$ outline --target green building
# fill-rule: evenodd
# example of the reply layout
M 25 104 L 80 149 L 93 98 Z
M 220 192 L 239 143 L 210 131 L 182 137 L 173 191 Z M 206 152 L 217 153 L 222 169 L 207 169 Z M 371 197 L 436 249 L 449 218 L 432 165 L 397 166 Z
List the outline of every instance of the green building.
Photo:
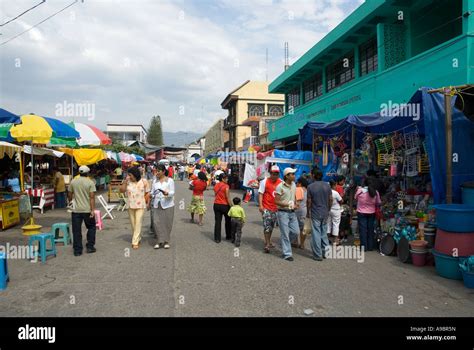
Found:
M 269 124 L 269 141 L 290 145 L 298 138 L 298 130 L 309 121 L 329 122 L 338 120 L 352 114 L 361 115 L 380 111 L 384 104 L 406 103 L 418 88 L 426 86 L 435 88 L 474 83 L 474 0 L 368 0 L 270 84 L 269 93 L 285 93 L 285 116 Z

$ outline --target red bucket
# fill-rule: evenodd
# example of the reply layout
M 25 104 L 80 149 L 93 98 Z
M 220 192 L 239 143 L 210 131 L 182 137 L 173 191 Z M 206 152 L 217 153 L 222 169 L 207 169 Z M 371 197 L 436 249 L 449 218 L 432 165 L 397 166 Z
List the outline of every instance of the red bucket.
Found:
M 422 251 L 418 251 L 410 250 L 412 261 L 413 265 L 415 266 L 422 267 L 426 265 L 426 261 L 427 251 L 421 252 Z

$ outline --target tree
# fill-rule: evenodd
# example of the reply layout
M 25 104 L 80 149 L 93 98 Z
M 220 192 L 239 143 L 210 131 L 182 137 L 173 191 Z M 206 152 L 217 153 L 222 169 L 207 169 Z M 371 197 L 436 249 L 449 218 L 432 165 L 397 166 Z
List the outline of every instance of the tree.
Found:
M 147 139 L 148 143 L 152 145 L 159 146 L 163 145 L 163 136 L 162 129 L 161 118 L 158 114 L 158 116 L 153 116 L 150 122 L 150 125 L 148 129 L 148 134 Z

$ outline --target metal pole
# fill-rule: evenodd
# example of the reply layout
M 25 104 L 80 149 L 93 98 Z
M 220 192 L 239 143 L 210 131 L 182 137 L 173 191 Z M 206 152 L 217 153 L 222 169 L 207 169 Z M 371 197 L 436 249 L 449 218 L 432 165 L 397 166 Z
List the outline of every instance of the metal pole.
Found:
M 354 181 L 354 177 L 355 149 L 355 128 L 356 127 L 352 126 L 351 133 L 351 145 L 350 166 L 350 177 L 352 183 Z M 349 213 L 352 221 L 353 208 L 354 196 L 353 186 L 351 186 L 349 193 L 349 208 L 350 212 Z
M 447 88 L 444 93 L 445 99 L 445 131 L 446 153 L 446 203 L 451 204 L 453 199 L 452 184 L 452 156 L 453 152 L 452 145 L 452 109 L 451 102 L 452 100 L 451 89 Z

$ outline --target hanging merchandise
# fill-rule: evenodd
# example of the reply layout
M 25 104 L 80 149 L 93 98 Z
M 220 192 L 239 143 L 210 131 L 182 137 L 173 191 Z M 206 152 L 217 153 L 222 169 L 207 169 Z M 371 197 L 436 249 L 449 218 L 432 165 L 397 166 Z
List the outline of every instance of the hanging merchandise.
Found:
M 397 132 L 392 136 L 391 140 L 392 142 L 392 146 L 394 150 L 401 149 L 404 144 L 404 140 L 401 134 Z
M 410 154 L 417 153 L 419 149 L 419 136 L 417 131 L 413 132 L 407 133 L 404 134 L 405 146 L 405 152 L 406 154 Z
M 327 166 L 328 164 L 328 155 L 329 141 L 324 141 L 323 146 L 323 157 L 322 164 L 323 166 Z
M 392 149 L 392 140 L 390 137 L 386 136 L 385 136 L 374 141 L 374 143 L 378 153 L 389 153 Z
M 408 177 L 413 177 L 418 175 L 418 154 L 416 153 L 410 153 L 412 154 L 408 154 L 405 156 L 404 169 L 403 173 Z
M 397 175 L 397 163 L 392 163 L 390 166 L 390 173 L 389 173 L 391 177 L 396 177 Z
M 428 156 L 427 154 L 423 154 L 418 157 L 418 172 L 423 174 L 424 173 L 429 173 L 430 167 Z

